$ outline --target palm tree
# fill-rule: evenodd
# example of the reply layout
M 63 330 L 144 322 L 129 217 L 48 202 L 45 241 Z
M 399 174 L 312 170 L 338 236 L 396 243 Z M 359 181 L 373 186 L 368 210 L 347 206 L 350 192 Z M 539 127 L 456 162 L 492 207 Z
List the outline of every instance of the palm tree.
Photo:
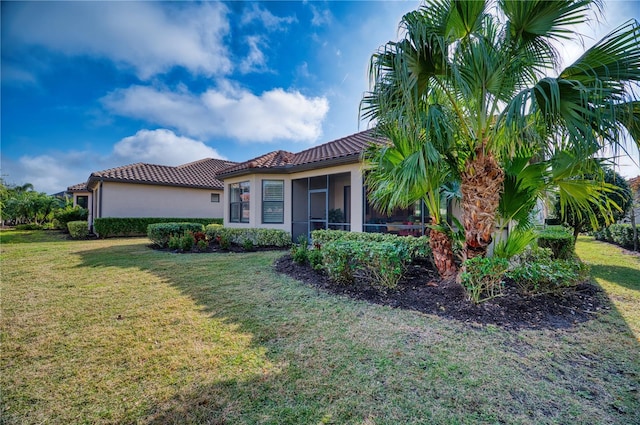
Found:
M 454 142 L 447 142 L 458 168 L 450 171 L 450 175 L 458 175 L 461 183 L 465 252 L 467 258 L 485 254 L 491 242 L 505 177 L 504 164 L 512 160 L 524 145 L 534 152 L 532 157 L 540 159 L 553 157 L 557 152 L 571 152 L 581 159 L 607 145 L 619 146 L 625 135 L 630 134 L 637 143 L 640 139 L 640 101 L 636 100 L 640 78 L 640 27 L 636 21 L 630 21 L 606 36 L 555 77 L 546 76 L 559 68 L 560 59 L 553 43 L 570 39 L 574 35 L 573 26 L 587 21 L 592 7 L 600 8 L 598 1 L 584 0 L 531 1 L 513 0 L 484 1 L 468 0 L 431 0 L 417 10 L 404 15 L 400 25 L 405 37 L 397 42 L 389 42 L 373 55 L 371 61 L 372 90 L 361 100 L 362 117 L 377 121 L 389 122 L 388 116 L 399 117 L 414 114 L 416 109 L 427 110 L 429 105 L 436 105 L 450 118 L 446 122 L 448 130 L 429 134 L 432 138 L 440 134 L 452 135 Z M 585 206 L 591 197 L 577 185 L 565 184 L 560 190 L 562 200 Z M 418 101 L 428 106 L 415 108 Z
M 447 133 L 446 118 L 443 110 L 436 105 L 428 105 L 426 110 L 418 109 L 425 104 L 414 101 L 415 108 L 407 115 L 394 117 L 391 112 L 380 118 L 377 128 L 378 132 L 389 140 L 389 145 L 372 145 L 364 153 L 366 182 L 369 192 L 369 199 L 378 210 L 389 213 L 396 207 L 404 208 L 420 200 L 424 201 L 429 213 L 429 239 L 436 268 L 443 279 L 448 280 L 454 278 L 457 272 L 450 233 L 441 217 L 442 187 L 452 177 L 451 172 L 456 168 L 449 165 L 456 160 L 450 154 L 450 145 L 453 141 L 452 135 Z

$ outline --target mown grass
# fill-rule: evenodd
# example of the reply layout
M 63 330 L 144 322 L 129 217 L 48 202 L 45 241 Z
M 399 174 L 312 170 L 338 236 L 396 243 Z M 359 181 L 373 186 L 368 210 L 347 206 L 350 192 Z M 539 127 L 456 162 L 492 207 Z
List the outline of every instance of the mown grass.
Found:
M 279 253 L 178 255 L 150 250 L 145 239 L 70 241 L 40 234 L 8 234 L 2 233 L 2 296 L 1 353 L 2 423 L 116 423 L 317 424 L 321 423 L 386 424 L 409 423 L 442 424 L 475 423 L 548 424 L 640 423 L 640 358 L 638 342 L 624 320 L 638 319 L 637 302 L 622 303 L 595 320 L 564 330 L 506 331 L 492 326 L 482 327 L 412 312 L 372 305 L 320 292 L 274 272 L 270 266 Z M 629 288 L 613 285 L 606 290 L 613 299 Z

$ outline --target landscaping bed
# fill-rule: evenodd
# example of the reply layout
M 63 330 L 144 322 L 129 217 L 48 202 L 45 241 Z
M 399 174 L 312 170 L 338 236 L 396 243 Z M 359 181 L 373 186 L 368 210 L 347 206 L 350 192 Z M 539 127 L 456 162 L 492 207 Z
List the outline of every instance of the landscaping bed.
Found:
M 502 296 L 493 299 L 480 304 L 469 302 L 462 286 L 454 282 L 445 282 L 439 279 L 437 272 L 432 268 L 429 262 L 419 261 L 411 264 L 398 285 L 397 289 L 384 291 L 380 291 L 367 284 L 358 281 L 350 285 L 341 285 L 334 282 L 322 271 L 316 271 L 309 266 L 295 263 L 290 255 L 285 255 L 275 262 L 275 270 L 325 291 L 377 304 L 435 315 L 468 323 L 472 325 L 493 325 L 508 329 L 567 328 L 579 323 L 593 319 L 602 311 L 610 310 L 611 306 L 599 287 L 589 282 L 582 283 L 573 290 L 568 289 L 560 294 L 547 294 L 528 296 L 521 294 L 513 282 L 507 281 Z

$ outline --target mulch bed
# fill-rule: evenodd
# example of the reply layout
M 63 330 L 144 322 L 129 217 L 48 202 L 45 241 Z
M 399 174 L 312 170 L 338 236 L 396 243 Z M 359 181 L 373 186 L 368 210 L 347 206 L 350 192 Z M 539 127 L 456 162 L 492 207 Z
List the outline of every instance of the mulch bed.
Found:
M 472 326 L 494 325 L 505 329 L 550 329 L 567 328 L 595 318 L 603 311 L 609 310 L 611 306 L 603 291 L 597 286 L 588 282 L 582 283 L 574 290 L 566 291 L 562 294 L 549 294 L 534 296 L 523 296 L 513 282 L 506 282 L 503 296 L 476 305 L 467 299 L 464 289 L 458 283 L 441 281 L 433 268 L 427 263 L 412 264 L 396 290 L 384 292 L 379 291 L 367 284 L 360 282 L 350 285 L 342 285 L 332 282 L 324 272 L 315 271 L 311 267 L 296 264 L 288 254 L 276 260 L 274 267 L 276 271 L 290 276 L 320 290 L 382 305 L 416 311 L 466 323 Z

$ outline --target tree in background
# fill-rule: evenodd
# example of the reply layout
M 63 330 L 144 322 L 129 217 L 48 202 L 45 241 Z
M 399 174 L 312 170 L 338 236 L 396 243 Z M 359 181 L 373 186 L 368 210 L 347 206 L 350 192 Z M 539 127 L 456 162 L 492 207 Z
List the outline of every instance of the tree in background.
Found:
M 15 224 L 34 224 L 39 225 L 52 220 L 54 211 L 64 206 L 64 201 L 40 192 L 36 192 L 32 184 L 28 183 L 21 186 L 11 186 L 2 181 L 2 189 L 0 192 L 0 204 L 2 209 L 0 213 L 3 221 Z

